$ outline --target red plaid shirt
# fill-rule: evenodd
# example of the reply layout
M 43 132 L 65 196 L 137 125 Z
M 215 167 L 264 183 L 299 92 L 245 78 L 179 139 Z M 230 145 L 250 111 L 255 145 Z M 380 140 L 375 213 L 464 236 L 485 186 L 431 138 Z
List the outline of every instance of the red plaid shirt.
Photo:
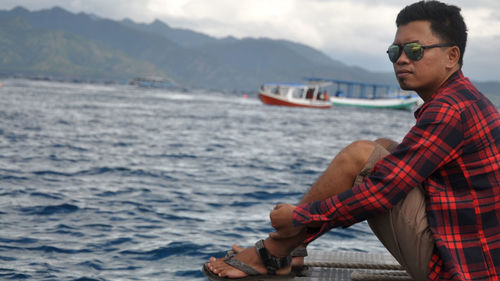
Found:
M 427 213 L 429 225 L 435 239 L 436 248 L 431 259 L 428 279 L 433 280 L 500 280 L 500 114 L 494 105 L 484 96 L 458 71 L 415 113 L 416 123 L 393 153 L 378 162 L 364 182 L 341 194 L 322 201 L 317 201 L 299 206 L 294 210 L 293 217 L 295 226 L 315 222 L 325 222 L 319 232 L 310 235 L 305 242 L 310 242 L 333 227 L 348 226 L 387 211 L 405 197 L 407 193 L 420 184 L 424 187 Z

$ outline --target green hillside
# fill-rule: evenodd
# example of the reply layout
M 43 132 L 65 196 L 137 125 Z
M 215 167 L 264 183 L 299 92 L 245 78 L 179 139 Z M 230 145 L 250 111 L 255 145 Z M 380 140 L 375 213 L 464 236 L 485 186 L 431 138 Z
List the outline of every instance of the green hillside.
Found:
M 275 40 L 263 38 L 248 38 L 238 39 L 230 37 L 219 39 L 190 30 L 171 28 L 167 24 L 157 20 L 150 24 L 136 23 L 130 20 L 115 21 L 81 13 L 74 14 L 57 7 L 51 9 L 32 12 L 20 7 L 7 11 L 0 11 L 0 74 L 7 76 L 41 76 L 66 79 L 127 81 L 135 77 L 157 77 L 165 79 L 179 86 L 190 88 L 204 88 L 222 90 L 256 91 L 263 82 L 301 82 L 306 77 L 317 77 L 348 80 L 371 83 L 397 84 L 393 73 L 380 73 L 368 71 L 360 67 L 350 66 L 339 59 L 329 57 L 320 51 L 305 45 L 283 40 Z M 500 94 L 500 82 L 476 83 L 481 90 L 488 94 Z
M 39 75 L 87 79 L 127 79 L 139 73 L 162 73 L 155 66 L 150 63 L 128 57 L 123 53 L 101 43 L 83 38 L 68 32 L 58 31 L 47 31 L 34 27 L 21 18 L 14 18 L 10 19 L 0 18 L 0 73 Z

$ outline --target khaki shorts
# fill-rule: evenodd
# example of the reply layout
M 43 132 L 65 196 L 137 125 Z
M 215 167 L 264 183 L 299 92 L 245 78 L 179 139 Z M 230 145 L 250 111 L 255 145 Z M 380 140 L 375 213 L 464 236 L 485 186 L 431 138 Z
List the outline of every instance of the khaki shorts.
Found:
M 423 188 L 420 186 L 411 191 L 406 197 L 387 213 L 378 216 L 368 220 L 370 227 L 382 243 L 395 258 L 407 271 L 415 280 L 427 280 L 430 259 L 434 249 L 435 243 L 428 225 L 425 208 L 425 200 L 423 194 Z M 390 152 L 378 144 L 365 166 L 355 180 L 354 184 L 359 184 L 367 176 L 378 161 L 390 153 Z M 394 147 L 387 149 L 392 150 Z

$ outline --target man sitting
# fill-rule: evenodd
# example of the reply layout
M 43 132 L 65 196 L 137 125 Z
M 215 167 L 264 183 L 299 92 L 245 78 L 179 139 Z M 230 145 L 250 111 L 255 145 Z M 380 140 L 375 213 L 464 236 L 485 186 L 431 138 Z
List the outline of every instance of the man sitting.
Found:
M 425 103 L 415 112 L 416 122 L 399 145 L 385 138 L 375 141 L 356 141 L 340 152 L 306 194 L 298 205 L 278 204 L 270 214 L 272 226 L 277 230 L 253 247 L 247 248 L 228 258 L 212 258 L 204 267 L 205 274 L 212 280 L 221 280 L 273 274 L 286 276 L 291 270 L 291 252 L 298 247 L 306 245 L 334 227 L 346 227 L 367 219 L 374 232 L 390 252 L 415 280 L 500 280 L 500 115 L 495 106 L 466 79 L 461 70 L 467 37 L 466 27 L 458 7 L 434 1 L 422 1 L 401 9 L 396 21 L 397 29 L 394 41 L 387 51 L 401 88 L 416 91 Z

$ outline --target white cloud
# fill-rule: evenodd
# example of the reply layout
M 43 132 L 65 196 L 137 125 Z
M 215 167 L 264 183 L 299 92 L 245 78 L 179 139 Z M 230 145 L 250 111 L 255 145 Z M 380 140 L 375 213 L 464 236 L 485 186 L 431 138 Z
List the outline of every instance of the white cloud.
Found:
M 463 11 L 463 17 L 467 24 L 470 36 L 474 38 L 485 38 L 492 37 L 500 35 L 500 14 L 498 11 L 480 7 L 481 8 L 472 9 Z

